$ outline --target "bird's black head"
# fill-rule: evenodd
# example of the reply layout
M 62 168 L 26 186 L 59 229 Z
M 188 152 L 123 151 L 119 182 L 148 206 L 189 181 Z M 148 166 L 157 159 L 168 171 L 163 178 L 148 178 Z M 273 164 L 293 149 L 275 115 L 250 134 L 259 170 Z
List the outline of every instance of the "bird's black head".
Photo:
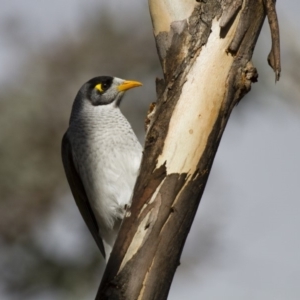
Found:
M 119 105 L 123 95 L 125 91 L 132 88 L 137 87 L 143 85 L 139 82 L 135 81 L 127 81 L 119 78 L 108 76 L 100 76 L 92 79 L 85 83 L 81 89 L 82 96 L 91 102 L 95 106 L 102 105 L 106 105 L 114 102 L 117 107 Z

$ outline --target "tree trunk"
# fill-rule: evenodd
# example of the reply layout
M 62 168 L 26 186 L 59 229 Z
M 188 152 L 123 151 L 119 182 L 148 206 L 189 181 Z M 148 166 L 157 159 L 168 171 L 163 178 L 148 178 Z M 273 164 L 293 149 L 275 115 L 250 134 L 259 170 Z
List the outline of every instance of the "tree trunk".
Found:
M 257 78 L 257 73 L 250 60 L 265 17 L 268 12 L 266 2 L 273 10 L 270 18 L 276 16 L 273 0 L 201 0 L 149 0 L 150 9 L 157 47 L 165 79 L 157 80 L 157 104 L 149 116 L 149 122 L 140 174 L 135 185 L 132 204 L 126 215 L 102 280 L 96 299 L 122 299 L 131 300 L 166 299 L 174 274 L 179 263 L 181 253 L 202 196 L 219 143 L 232 109 L 250 89 L 251 85 Z M 275 36 L 278 40 L 273 39 L 273 67 L 279 76 L 280 71 L 278 26 L 275 28 Z

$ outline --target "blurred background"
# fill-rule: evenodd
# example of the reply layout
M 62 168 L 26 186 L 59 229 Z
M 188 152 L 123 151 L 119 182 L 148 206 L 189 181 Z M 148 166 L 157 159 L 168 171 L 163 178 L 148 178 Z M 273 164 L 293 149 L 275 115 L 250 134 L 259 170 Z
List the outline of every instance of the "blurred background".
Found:
M 121 107 L 142 142 L 144 138 L 144 119 L 150 102 L 155 101 L 155 78 L 161 76 L 148 9 L 147 1 L 61 0 L 44 1 L 30 0 L 1 0 L 0 21 L 0 277 L 0 300 L 29 300 L 94 299 L 103 270 L 103 261 L 78 212 L 66 181 L 60 157 L 60 143 L 67 126 L 72 103 L 77 91 L 84 82 L 97 75 L 109 75 L 142 81 L 143 87 L 132 91 L 125 98 Z M 260 299 L 299 299 L 300 295 L 300 201 L 299 171 L 300 167 L 300 86 L 299 1 L 290 0 L 287 7 L 286 1 L 278 1 L 277 7 L 281 27 L 282 79 L 275 85 L 275 76 L 266 61 L 271 46 L 269 28 L 265 24 L 255 51 L 254 64 L 258 69 L 260 79 L 233 112 L 221 143 L 208 184 L 187 242 L 169 296 L 170 300 L 189 299 L 221 300 Z

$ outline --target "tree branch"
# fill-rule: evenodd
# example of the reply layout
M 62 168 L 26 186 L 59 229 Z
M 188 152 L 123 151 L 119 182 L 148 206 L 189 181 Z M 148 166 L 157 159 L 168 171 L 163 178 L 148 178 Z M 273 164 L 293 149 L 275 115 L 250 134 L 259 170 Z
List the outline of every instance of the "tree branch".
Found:
M 257 73 L 250 60 L 265 17 L 263 0 L 245 0 L 241 9 L 240 1 L 229 1 L 205 0 L 197 2 L 190 0 L 149 0 L 149 4 L 157 47 L 165 79 L 157 81 L 158 100 L 148 122 L 148 129 L 140 173 L 135 186 L 132 204 L 126 215 L 103 277 L 96 299 L 122 299 L 135 300 L 166 299 L 186 239 L 202 196 L 219 143 L 232 109 L 251 88 L 251 83 L 257 80 Z

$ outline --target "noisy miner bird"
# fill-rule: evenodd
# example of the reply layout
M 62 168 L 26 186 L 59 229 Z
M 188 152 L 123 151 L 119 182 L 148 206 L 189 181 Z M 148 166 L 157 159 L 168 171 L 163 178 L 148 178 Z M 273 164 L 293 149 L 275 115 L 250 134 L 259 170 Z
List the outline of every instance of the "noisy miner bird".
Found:
M 130 205 L 133 188 L 138 174 L 142 153 L 142 148 L 128 121 L 121 112 L 119 106 L 125 91 L 143 85 L 138 81 L 130 81 L 108 76 L 99 76 L 88 81 L 80 89 L 74 101 L 68 129 L 65 134 L 62 141 L 62 158 L 65 171 L 71 190 L 82 216 L 104 257 L 108 260 L 127 206 Z

